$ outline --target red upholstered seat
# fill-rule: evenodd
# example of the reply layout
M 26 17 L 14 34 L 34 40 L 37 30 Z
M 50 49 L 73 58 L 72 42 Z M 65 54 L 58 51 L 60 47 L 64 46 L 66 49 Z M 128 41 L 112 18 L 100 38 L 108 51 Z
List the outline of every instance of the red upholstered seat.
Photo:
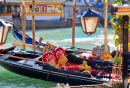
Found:
M 79 67 L 78 69 L 79 64 L 72 63 L 68 61 L 67 62 L 65 66 L 60 66 L 61 69 L 65 69 L 73 71 L 79 71 Z M 54 54 L 57 58 L 57 63 L 62 53 L 67 59 L 67 57 L 63 48 L 59 47 L 54 50 Z
M 58 59 L 62 53 L 67 59 L 67 57 L 63 48 L 59 47 L 54 50 L 54 54 L 55 54 Z
M 61 47 L 57 48 L 56 48 L 53 54 L 52 52 L 47 52 L 43 54 L 42 61 L 45 62 L 49 63 L 56 67 L 57 63 L 58 65 L 58 59 L 59 61 L 58 57 L 59 59 L 62 53 L 67 59 L 67 57 L 64 50 L 62 49 L 64 48 L 59 48 Z M 79 71 L 79 67 L 78 69 L 79 64 L 72 63 L 67 61 L 66 65 L 64 66 L 60 66 L 61 69 L 65 69 L 73 71 Z M 43 65 L 45 64 L 44 62 Z
M 51 52 L 47 52 L 43 54 L 42 61 L 45 62 L 52 64 L 54 66 L 58 65 L 57 64 L 57 60 L 58 61 L 55 55 Z M 43 65 L 45 64 L 44 62 Z

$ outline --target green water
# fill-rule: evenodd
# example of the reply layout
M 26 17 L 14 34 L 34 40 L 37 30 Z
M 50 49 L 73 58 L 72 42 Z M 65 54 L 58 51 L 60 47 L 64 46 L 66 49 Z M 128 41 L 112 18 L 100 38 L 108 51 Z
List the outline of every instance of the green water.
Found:
M 54 87 L 58 84 L 57 83 L 45 81 L 43 80 L 31 78 L 19 75 L 11 72 L 1 67 L 0 68 L 0 88 L 45 88 Z M 37 37 L 41 37 L 45 40 L 49 41 L 66 45 L 70 45 L 71 47 L 72 37 L 72 29 L 71 27 L 69 28 L 63 28 L 47 29 L 36 29 L 36 35 Z M 90 36 L 87 35 L 82 32 L 82 28 L 79 26 L 76 27 L 75 36 L 75 46 L 78 47 L 84 48 L 91 49 L 96 46 L 100 46 L 100 45 L 104 44 L 104 30 L 100 27 L 98 27 L 96 33 Z M 115 49 L 114 42 L 113 38 L 114 32 L 111 28 L 109 28 L 108 33 L 108 44 L 110 47 L 111 51 Z M 13 43 L 11 42 L 18 41 L 13 36 L 11 31 L 10 31 L 7 38 L 6 45 L 10 45 Z M 31 30 L 27 30 L 26 33 L 27 34 L 31 36 L 32 35 L 32 31 Z M 32 48 L 25 48 L 28 50 L 32 50 Z M 23 48 L 21 47 L 16 47 L 19 48 Z

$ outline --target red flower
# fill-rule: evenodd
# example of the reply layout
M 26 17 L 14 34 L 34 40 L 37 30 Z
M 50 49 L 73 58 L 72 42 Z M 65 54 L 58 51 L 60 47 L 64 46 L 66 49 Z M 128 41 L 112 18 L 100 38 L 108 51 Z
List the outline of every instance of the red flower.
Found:
M 0 51 L 1 52 L 3 53 L 4 51 L 2 48 Z
M 94 60 L 94 56 L 89 56 L 88 59 L 90 60 Z
M 96 56 L 99 58 L 100 58 L 100 55 Z
M 82 57 L 85 59 L 88 57 L 84 56 Z
M 65 68 L 65 66 L 60 66 L 60 67 L 63 71 Z

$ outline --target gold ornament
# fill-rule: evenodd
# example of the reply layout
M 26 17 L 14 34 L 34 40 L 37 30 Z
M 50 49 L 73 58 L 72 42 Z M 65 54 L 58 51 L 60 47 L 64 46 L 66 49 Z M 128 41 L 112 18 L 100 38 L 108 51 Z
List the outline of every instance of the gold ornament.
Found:
M 88 66 L 86 61 L 83 61 L 83 64 L 79 66 L 80 71 L 81 70 L 84 70 L 84 72 L 88 72 L 87 73 L 91 71 L 91 66 Z
M 79 57 L 80 58 L 82 58 L 82 54 L 80 52 Z

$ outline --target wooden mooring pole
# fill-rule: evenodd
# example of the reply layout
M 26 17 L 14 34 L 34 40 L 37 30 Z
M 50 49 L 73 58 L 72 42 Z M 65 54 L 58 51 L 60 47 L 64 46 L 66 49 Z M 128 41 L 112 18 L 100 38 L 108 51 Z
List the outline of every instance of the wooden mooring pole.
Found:
M 26 27 L 25 22 L 25 5 L 24 0 L 22 0 L 22 32 L 23 36 L 22 39 L 23 47 L 22 45 L 24 51 L 25 49 L 25 40 L 26 42 L 25 33 L 26 28 L 25 25 Z
M 105 47 L 105 51 L 108 51 L 108 47 L 107 34 L 107 30 L 108 26 L 107 17 L 108 9 L 108 5 L 107 2 L 106 4 L 104 0 L 104 26 L 105 30 L 104 28 L 104 33 L 105 41 L 104 39 Z
M 32 31 L 33 41 L 32 39 L 33 45 L 33 51 L 35 51 L 35 0 L 32 0 Z
M 74 0 L 73 6 L 73 10 L 72 23 L 72 47 L 75 47 L 75 16 L 76 4 L 76 0 Z

